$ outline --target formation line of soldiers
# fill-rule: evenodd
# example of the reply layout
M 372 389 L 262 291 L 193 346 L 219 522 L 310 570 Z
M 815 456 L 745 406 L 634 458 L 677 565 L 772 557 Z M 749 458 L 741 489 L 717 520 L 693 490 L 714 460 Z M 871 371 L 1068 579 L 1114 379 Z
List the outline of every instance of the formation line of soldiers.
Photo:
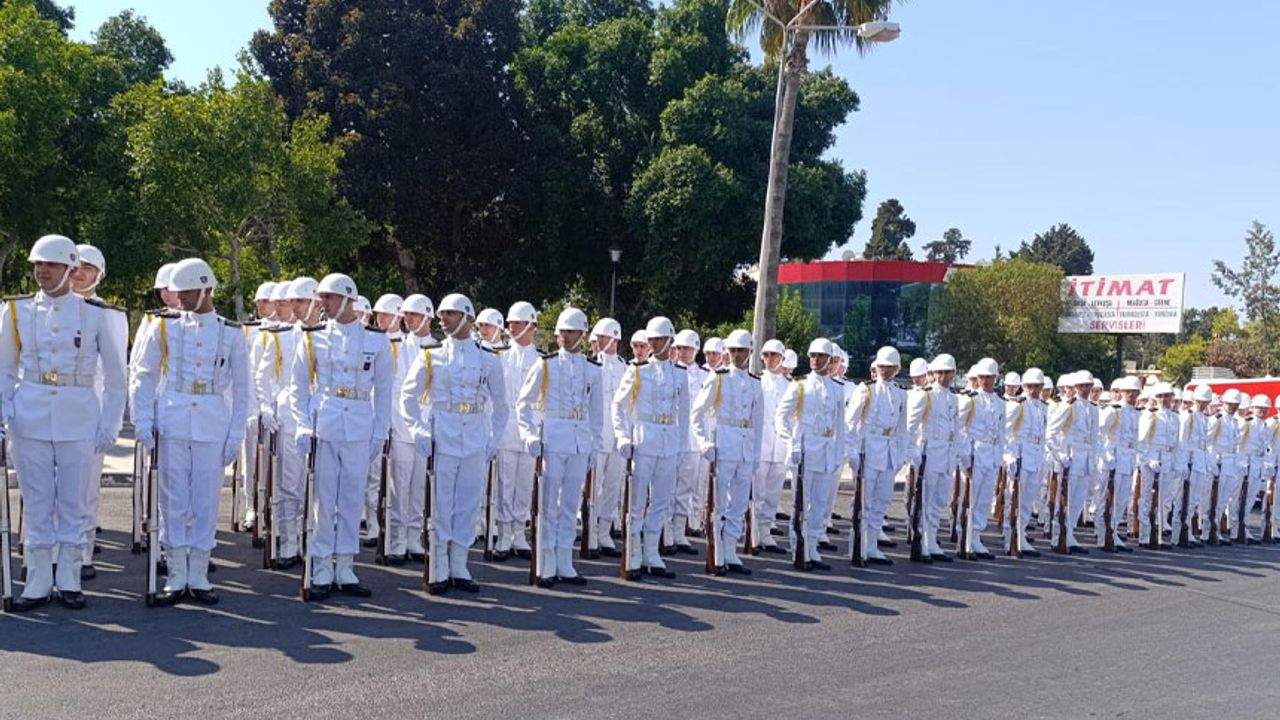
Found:
M 144 315 L 129 348 L 127 315 L 93 294 L 107 267 L 100 251 L 54 234 L 37 240 L 29 255 L 38 292 L 0 303 L 0 409 L 21 494 L 26 583 L 14 599 L 10 579 L 7 474 L 0 519 L 5 610 L 26 611 L 56 597 L 66 608 L 83 608 L 82 580 L 91 579 L 102 455 L 115 445 L 128 406 L 136 439 L 134 551 L 147 551 L 147 604 L 218 603 L 209 575 L 225 468 L 232 467 L 234 528 L 252 534 L 266 567 L 287 571 L 299 565 L 302 599 L 371 595 L 354 570 L 363 544 L 381 565 L 422 564 L 426 592 L 478 591 L 468 567 L 478 537 L 486 561 L 528 560 L 532 585 L 585 585 L 573 558 L 617 557 L 622 578 L 673 578 L 664 557 L 699 553 L 689 538 L 705 536 L 707 573 L 752 575 L 742 555 L 786 552 L 776 540 L 788 536 L 793 564 L 803 570 L 830 570 L 822 553 L 834 551 L 837 492 L 847 468 L 853 482 L 849 560 L 855 565 L 891 563 L 880 548 L 894 545 L 886 518 L 897 481 L 905 481 L 912 560 L 950 562 L 939 535 L 947 508 L 954 557 L 988 559 L 981 535 L 994 518 L 1007 555 L 1037 555 L 1028 527 L 1037 516 L 1059 553 L 1088 553 L 1075 537 L 1078 525 L 1091 513 L 1100 550 L 1128 551 L 1125 536 L 1153 547 L 1254 540 L 1247 517 L 1260 494 L 1265 502 L 1263 541 L 1272 542 L 1277 424 L 1266 397 L 1213 396 L 1205 386 L 1180 393 L 1164 382 L 1144 390 L 1135 378 L 1119 378 L 1108 392 L 1085 370 L 1052 381 L 1036 368 L 1006 375 L 999 396 L 997 362 L 982 358 L 958 390 L 953 356 L 911 362 L 909 390 L 900 386 L 901 356 L 892 346 L 877 351 L 866 383 L 847 382 L 848 355 L 825 338 L 812 341 L 806 354 L 811 372 L 793 379 L 798 357 L 776 339 L 759 347 L 764 373 L 748 372 L 754 343 L 745 329 L 705 341 L 657 316 L 629 338 L 632 360 L 621 358 L 622 326 L 569 307 L 555 319 L 555 351 L 536 349 L 537 310 L 527 302 L 477 313 L 467 296 L 382 295 L 371 305 L 343 273 L 264 284 L 254 294 L 258 320 L 236 323 L 213 311 L 217 281 L 208 263 L 194 257 L 161 267 L 154 282 L 160 308 Z M 779 507 L 788 477 L 793 491 L 789 514 Z

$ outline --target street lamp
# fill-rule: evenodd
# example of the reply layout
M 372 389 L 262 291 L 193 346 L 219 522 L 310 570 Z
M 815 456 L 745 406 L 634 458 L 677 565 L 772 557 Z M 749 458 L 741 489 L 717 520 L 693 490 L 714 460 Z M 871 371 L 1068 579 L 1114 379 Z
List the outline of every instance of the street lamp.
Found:
M 609 254 L 612 265 L 611 292 L 610 299 L 610 317 L 614 316 L 615 311 L 616 291 L 617 278 L 618 268 L 622 254 L 622 250 L 615 245 L 609 248 Z

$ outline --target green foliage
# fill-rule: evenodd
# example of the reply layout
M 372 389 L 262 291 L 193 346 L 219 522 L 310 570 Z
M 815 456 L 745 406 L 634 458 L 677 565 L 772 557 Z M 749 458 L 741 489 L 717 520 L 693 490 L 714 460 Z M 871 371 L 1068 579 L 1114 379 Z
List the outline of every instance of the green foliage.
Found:
M 1010 258 L 1055 265 L 1062 269 L 1065 275 L 1088 275 L 1092 273 L 1094 254 L 1085 239 L 1066 223 L 1052 226 L 1047 232 L 1036 234 L 1030 242 L 1023 242 L 1019 249 L 1010 254 Z
M 1214 269 L 1211 276 L 1212 282 L 1228 296 L 1241 302 L 1258 344 L 1264 348 L 1271 349 L 1269 365 L 1275 366 L 1280 358 L 1274 349 L 1280 337 L 1280 258 L 1273 233 L 1255 219 L 1246 236 L 1246 256 L 1239 268 L 1230 268 L 1221 260 L 1213 260 Z
M 129 85 L 151 82 L 160 79 L 163 72 L 174 60 L 159 32 L 141 17 L 134 14 L 131 9 L 107 19 L 94 34 L 95 50 L 122 63 L 124 80 Z
M 1189 380 L 1194 367 L 1208 365 L 1208 341 L 1201 337 L 1196 336 L 1184 342 L 1168 346 L 1161 355 L 1157 364 L 1164 377 L 1172 383 L 1183 384 Z
M 817 315 L 804 307 L 798 290 L 784 288 L 780 293 L 778 307 L 778 321 L 775 337 L 783 342 L 784 346 L 795 351 L 803 365 L 810 342 L 822 334 Z M 749 308 L 739 321 L 722 323 L 712 328 L 700 330 L 704 337 L 725 337 L 734 329 L 751 329 L 754 322 L 754 310 Z M 685 323 L 696 328 L 695 323 Z
M 971 245 L 971 241 L 963 237 L 961 231 L 957 228 L 951 228 L 944 232 L 943 238 L 925 244 L 926 260 L 932 262 L 943 262 L 949 264 L 954 264 L 968 255 Z
M 908 217 L 899 201 L 891 198 L 881 203 L 872 224 L 872 233 L 863 252 L 863 258 L 871 259 L 912 260 L 912 252 L 906 241 L 915 235 L 916 224 Z

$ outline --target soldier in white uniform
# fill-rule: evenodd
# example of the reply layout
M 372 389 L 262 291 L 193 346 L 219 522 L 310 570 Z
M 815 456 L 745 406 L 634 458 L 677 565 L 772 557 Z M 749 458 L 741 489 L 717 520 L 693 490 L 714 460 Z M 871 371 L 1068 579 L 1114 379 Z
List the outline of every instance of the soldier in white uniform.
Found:
M 496 354 L 470 338 L 475 312 L 469 299 L 457 293 L 443 297 L 437 313 L 446 339 L 438 347 L 419 350 L 408 370 L 399 398 L 399 411 L 408 425 L 420 455 L 435 458 L 428 549 L 430 559 L 429 593 L 441 594 L 451 586 L 466 592 L 479 591 L 467 568 L 468 550 L 475 538 L 476 516 L 481 500 L 487 466 L 497 452 L 498 437 L 493 428 L 504 427 L 509 416 L 502 366 Z
M 651 351 L 648 341 L 648 334 L 646 330 L 641 329 L 634 332 L 629 341 L 629 346 L 632 352 L 632 360 L 642 362 L 647 361 Z
M 177 295 L 183 311 L 178 318 L 161 318 L 144 339 L 138 357 L 131 405 L 135 408 L 137 440 L 150 450 L 155 430 L 158 436 L 160 539 L 167 559 L 168 573 L 163 591 L 155 598 L 160 605 L 176 603 L 188 593 L 201 604 L 214 604 L 219 600 L 207 577 L 210 555 L 216 544 L 216 524 L 224 470 L 240 452 L 251 395 L 247 351 L 239 325 L 214 313 L 212 295 L 217 282 L 205 261 L 190 257 L 175 266 L 168 288 Z
M 1075 554 L 1088 554 L 1088 550 L 1080 546 L 1074 535 L 1075 524 L 1083 510 L 1094 473 L 1096 450 L 1097 420 L 1096 409 L 1087 399 L 1093 385 L 1091 375 L 1086 371 L 1079 371 L 1061 379 L 1059 383 L 1065 394 L 1064 400 L 1051 410 L 1046 435 L 1052 457 L 1060 478 L 1068 472 L 1068 499 L 1065 531 L 1068 551 Z M 1064 531 L 1055 518 L 1049 518 L 1053 525 L 1052 541 L 1056 544 L 1059 532 Z
M 959 417 L 956 394 L 950 389 L 957 369 L 952 355 L 943 353 L 929 362 L 927 369 L 934 379 L 927 389 L 908 393 L 906 414 L 907 424 L 906 432 L 912 443 L 910 459 L 918 474 L 923 469 L 923 494 L 921 503 L 923 519 L 922 537 L 925 561 L 952 561 L 938 543 L 937 538 L 942 514 L 951 496 L 953 471 L 956 465 L 955 450 L 959 437 Z
M 615 558 L 620 556 L 611 536 L 611 530 L 619 518 L 624 461 L 617 451 L 617 440 L 610 420 L 612 398 L 628 365 L 617 353 L 621 337 L 621 326 L 613 318 L 604 318 L 596 322 L 590 337 L 592 350 L 601 368 L 601 387 L 596 401 L 601 404 L 604 420 L 602 424 L 602 448 L 595 465 L 595 479 L 593 484 L 596 531 L 592 537 L 594 544 L 589 546 L 589 557 L 596 557 L 597 553 Z
M 602 387 L 600 364 L 584 357 L 581 350 L 587 330 L 587 316 L 580 310 L 569 307 L 560 313 L 555 326 L 558 351 L 540 359 L 525 376 L 515 408 L 520 434 L 529 454 L 543 459 L 542 474 L 538 481 L 538 553 L 536 570 L 540 587 L 548 588 L 558 582 L 582 586 L 586 581 L 573 566 L 572 553 L 576 532 L 576 520 L 586 477 L 601 450 L 604 407 L 599 397 Z
M 122 357 L 127 353 L 125 347 L 128 341 L 128 319 L 123 309 L 107 303 L 97 296 L 96 289 L 105 276 L 106 266 L 104 255 L 96 247 L 86 244 L 76 246 L 81 262 L 72 272 L 71 282 L 73 291 L 79 296 L 113 312 L 106 313 L 106 320 L 115 345 Z M 89 520 L 82 545 L 84 552 L 81 576 L 84 581 L 97 576 L 92 557 L 97 551 L 95 544 L 98 522 L 101 479 L 105 453 L 96 453 L 89 470 L 85 485 L 87 493 L 86 504 L 89 515 Z M 105 377 L 100 360 L 94 378 L 95 394 L 101 404 Z
M 722 338 L 711 337 L 703 344 L 704 364 L 701 368 L 707 372 L 714 372 L 727 365 L 727 348 Z M 695 334 L 694 347 L 695 354 L 697 349 L 697 335 Z M 690 361 L 689 365 L 694 364 Z
M 1156 404 L 1155 408 L 1141 414 L 1139 424 L 1138 449 L 1139 476 L 1138 523 L 1140 530 L 1138 537 L 1139 544 L 1150 548 L 1151 529 L 1148 525 L 1153 499 L 1153 489 L 1158 492 L 1162 507 L 1157 509 L 1156 517 L 1159 525 L 1156 534 L 1157 549 L 1168 546 L 1163 539 L 1163 506 L 1168 506 L 1168 499 L 1180 484 L 1181 473 L 1186 470 L 1178 464 L 1179 417 L 1173 406 L 1174 390 L 1169 383 L 1161 382 L 1151 390 Z
M 116 441 L 124 412 L 126 381 L 125 355 L 111 328 L 113 312 L 71 291 L 71 273 L 80 261 L 75 244 L 65 236 L 47 235 L 36 241 L 28 257 L 39 289 L 34 295 L 7 298 L 0 308 L 0 408 L 11 444 L 12 458 L 24 504 L 26 582 L 21 596 L 14 601 L 13 611 L 23 612 L 44 604 L 56 587 L 61 604 L 74 610 L 85 607 L 80 575 L 85 550 L 82 545 L 91 521 L 85 486 L 95 455 L 107 451 Z M 100 366 L 104 378 L 101 400 L 95 391 L 94 378 Z M 53 569 L 53 546 L 58 545 L 57 578 Z
M 1241 432 L 1240 456 L 1248 463 L 1235 504 L 1230 506 L 1231 520 L 1234 528 L 1239 518 L 1240 503 L 1243 503 L 1243 513 L 1246 521 L 1243 528 L 1243 536 L 1248 544 L 1259 544 L 1249 529 L 1247 521 L 1255 500 L 1263 489 L 1264 479 L 1270 476 L 1269 459 L 1272 430 L 1266 423 L 1266 415 L 1270 407 L 1270 401 L 1264 394 L 1258 393 L 1251 398 L 1249 408 L 1251 415 L 1244 421 L 1246 429 Z
M 405 482 L 393 483 L 390 510 L 393 526 L 403 527 L 406 558 L 419 562 L 423 560 L 426 552 L 423 532 L 426 483 L 426 457 L 414 450 L 412 469 L 407 471 L 402 467 L 395 471 L 397 476 L 406 478 Z M 413 360 L 420 355 L 423 349 L 439 347 L 439 343 L 431 333 L 431 322 L 434 317 L 434 306 L 429 297 L 415 292 L 406 297 L 402 306 L 402 314 L 406 332 L 399 351 L 399 380 L 393 397 L 398 398 L 403 381 Z M 392 430 L 394 438 L 398 433 L 410 443 L 414 442 L 409 429 L 397 409 L 393 407 Z M 399 532 L 393 535 L 393 548 L 399 553 Z M 399 462 L 405 462 L 402 455 Z
M 502 314 L 494 308 L 486 308 L 478 314 L 475 323 L 475 332 L 482 347 L 492 350 L 504 350 L 508 346 L 503 342 L 502 333 L 505 326 Z
M 848 458 L 843 392 L 827 373 L 835 353 L 834 347 L 829 340 L 818 338 L 811 342 L 808 351 L 811 372 L 789 386 L 777 408 L 774 420 L 776 432 L 788 446 L 789 465 L 801 468 L 805 503 L 802 524 L 804 552 L 803 562 L 806 570 L 829 570 L 831 566 L 823 561 L 817 546 L 824 529 L 823 524 L 828 509 L 825 505 L 829 496 L 830 486 Z
M 290 364 L 288 388 L 289 408 L 297 427 L 295 443 L 300 450 L 314 451 L 314 501 L 309 511 L 314 528 L 309 538 L 311 569 L 311 596 L 322 600 L 336 587 L 340 593 L 367 598 L 372 592 L 359 582 L 352 565 L 360 547 L 359 524 L 369 464 L 382 450 L 382 443 L 389 431 L 392 387 L 394 376 L 390 345 L 384 332 L 360 323 L 353 306 L 358 296 L 352 278 L 335 272 L 322 279 L 315 293 L 328 318 L 320 328 L 303 329 Z
M 1003 533 L 1005 548 L 1007 552 L 1014 531 L 1018 532 L 1019 546 L 1023 555 L 1029 557 L 1040 556 L 1027 539 L 1026 531 L 1042 481 L 1045 450 L 1044 446 L 1047 408 L 1040 396 L 1045 377 L 1039 368 L 1029 368 L 1018 378 L 1023 392 L 1014 400 L 1006 402 L 1004 428 L 1005 439 L 1004 452 L 1008 481 L 1005 499 L 1001 499 L 1006 505 Z M 1012 479 L 1017 476 L 1019 489 L 1018 524 L 1016 530 L 1009 525 L 1012 515 Z
M 612 402 L 611 417 L 619 453 L 625 459 L 633 460 L 632 486 L 630 490 L 630 507 L 623 510 L 628 513 L 629 581 L 639 580 L 641 572 L 657 577 L 674 578 L 659 554 L 659 542 L 671 505 L 671 496 L 678 458 L 687 446 L 690 401 L 685 369 L 671 361 L 674 327 L 668 318 L 657 316 L 646 324 L 646 334 L 651 353 L 648 360 L 630 365 L 618 386 Z
M 496 474 L 496 518 L 498 538 L 495 550 L 495 560 L 504 560 L 512 553 L 525 560 L 531 557 L 525 526 L 530 521 L 534 467 L 534 459 L 527 452 L 514 417 L 509 417 L 502 426 L 494 426 L 494 433 L 499 437 Z M 497 350 L 503 370 L 507 408 L 514 408 L 522 381 L 541 357 L 535 343 L 537 313 L 529 302 L 520 301 L 511 306 L 506 317 L 507 332 L 511 341 L 509 347 Z
M 964 449 L 958 458 L 963 470 L 972 470 L 970 518 L 972 531 L 968 536 L 970 547 L 964 549 L 978 559 L 993 559 L 992 555 L 981 541 L 981 534 L 988 524 L 989 512 L 992 507 L 996 476 L 999 466 L 1003 461 L 1003 450 L 1005 431 L 1005 403 L 993 390 L 998 372 L 998 364 L 992 358 L 983 358 L 974 367 L 977 384 L 976 391 L 967 406 L 962 409 L 961 433 L 964 441 Z
M 743 521 L 747 511 L 752 480 L 756 473 L 762 442 L 765 402 L 760 378 L 749 373 L 748 368 L 752 347 L 752 336 L 747 330 L 738 329 L 731 332 L 725 342 L 730 358 L 729 366 L 707 376 L 692 405 L 692 422 L 701 456 L 716 467 L 714 527 L 707 528 L 707 533 L 716 533 L 716 575 L 728 572 L 750 575 L 751 571 L 743 565 L 736 553 L 736 545 L 743 537 Z
M 867 529 L 867 537 L 864 542 L 868 563 L 888 565 L 893 563 L 879 549 L 881 532 L 886 512 L 892 499 L 893 487 L 899 468 L 907 462 L 907 432 L 906 395 L 893 381 L 900 369 L 900 355 L 894 347 L 881 347 L 873 364 L 875 376 L 860 399 L 848 404 L 848 426 L 861 436 L 863 484 L 863 520 Z
M 782 368 L 785 350 L 783 345 L 777 338 L 764 342 L 761 353 L 764 369 L 760 382 L 763 396 L 763 417 L 769 425 L 762 431 L 761 438 L 760 460 L 754 478 L 755 526 L 752 530 L 758 550 L 781 554 L 786 552 L 776 544 L 773 534 L 787 469 L 788 449 L 773 426 L 777 406 L 790 383 Z
M 1208 486 L 1207 479 L 1210 461 L 1208 449 L 1208 432 L 1210 421 L 1207 410 L 1213 394 L 1206 384 L 1184 392 L 1184 408 L 1179 417 L 1178 464 L 1179 469 L 1177 477 L 1180 481 L 1189 473 L 1189 497 L 1184 497 L 1182 482 L 1178 482 L 1168 500 L 1171 512 L 1171 537 L 1174 542 L 1179 542 L 1184 526 L 1188 534 L 1191 548 L 1202 545 L 1192 529 L 1200 525 L 1195 516 L 1200 510 L 1201 489 Z M 1187 524 L 1182 524 L 1182 510 L 1184 503 L 1187 508 Z
M 394 398 L 398 395 L 401 376 L 399 366 L 400 344 L 402 340 L 401 327 L 401 312 L 403 297 L 390 293 L 380 296 L 373 306 L 369 324 L 385 333 L 391 350 L 394 378 L 391 392 Z M 382 529 L 378 511 L 381 499 L 381 481 L 382 453 L 378 454 L 370 465 L 364 502 L 365 538 L 362 544 L 366 547 L 376 547 Z M 406 457 L 411 466 L 413 453 L 411 440 L 403 442 L 398 446 L 393 443 L 390 449 L 393 454 L 399 449 L 401 456 L 401 468 Z M 392 474 L 396 464 L 393 456 L 388 456 L 388 475 Z M 389 557 L 393 564 L 402 563 L 405 553 Z M 388 479 L 388 494 L 395 481 Z M 394 416 L 390 432 L 394 435 L 395 425 Z
M 257 519 L 254 501 L 258 479 L 254 466 L 260 423 L 260 410 L 263 399 L 259 394 L 260 389 L 253 374 L 263 353 L 267 348 L 267 330 L 279 324 L 272 295 L 278 283 L 269 281 L 260 284 L 255 292 L 254 301 L 258 318 L 241 323 L 247 349 L 248 363 L 252 381 L 250 391 L 250 406 L 237 474 L 233 478 L 233 492 L 240 492 L 240 507 L 244 509 L 241 518 L 233 518 L 233 522 L 238 520 L 241 531 L 250 532 Z
M 419 293 L 414 293 L 406 297 L 402 306 L 403 323 L 406 331 L 406 338 L 414 341 L 418 348 L 427 347 L 437 347 L 439 344 L 431 333 L 431 322 L 434 317 L 434 306 L 429 297 Z
M 686 527 L 699 531 L 702 527 L 700 512 L 705 506 L 706 481 L 709 465 L 698 448 L 698 442 L 691 423 L 689 423 L 689 437 L 679 458 L 674 481 L 671 513 L 664 529 L 664 542 L 669 553 L 698 554 L 686 537 Z M 697 365 L 696 358 L 700 337 L 693 330 L 685 329 L 676 333 L 673 343 L 674 364 L 685 370 L 684 376 L 688 385 L 688 397 L 694 398 L 707 377 L 716 370 Z M 712 347 L 710 339 L 705 347 Z
M 1207 429 L 1208 479 L 1201 490 L 1200 497 L 1206 520 L 1201 523 L 1201 540 L 1206 543 L 1210 538 L 1209 522 L 1220 524 L 1229 505 L 1230 491 L 1239 473 L 1240 464 L 1237 454 L 1241 430 L 1236 415 L 1241 399 L 1239 391 L 1233 388 L 1225 391 L 1222 396 L 1222 409 L 1211 418 Z M 1218 488 L 1216 505 L 1211 505 L 1213 480 L 1217 476 Z M 1220 532 L 1218 540 L 1220 545 L 1230 545 L 1230 540 Z
M 1114 530 L 1114 543 L 1117 551 L 1132 552 L 1123 541 L 1119 526 L 1131 499 L 1134 473 L 1137 466 L 1137 448 L 1139 428 L 1139 412 L 1135 405 L 1142 384 L 1135 377 L 1122 377 L 1112 385 L 1119 400 L 1100 412 L 1099 438 L 1101 449 L 1099 465 L 1100 477 L 1093 500 L 1095 508 L 1095 525 L 1098 549 L 1105 549 L 1106 531 L 1106 503 L 1107 487 L 1114 471 L 1114 490 L 1111 525 Z

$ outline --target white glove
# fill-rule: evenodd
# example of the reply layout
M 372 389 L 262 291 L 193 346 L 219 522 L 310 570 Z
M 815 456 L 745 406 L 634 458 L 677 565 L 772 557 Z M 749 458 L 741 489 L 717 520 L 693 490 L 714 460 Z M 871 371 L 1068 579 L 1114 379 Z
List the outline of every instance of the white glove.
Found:
M 99 429 L 97 433 L 95 444 L 95 454 L 104 454 L 114 447 L 116 439 L 114 435 L 104 430 Z M 0 430 L 0 439 L 3 439 L 3 432 Z
M 625 460 L 629 460 L 633 458 L 634 452 L 634 447 L 632 443 L 628 441 L 623 441 L 619 443 L 618 448 L 619 455 Z
M 280 422 L 274 413 L 262 413 L 260 416 L 260 421 L 263 428 L 269 433 L 277 433 L 280 429 Z
M 239 453 L 240 448 L 244 438 L 238 434 L 230 434 L 225 442 L 222 455 L 224 467 L 232 464 Z
M 295 438 L 295 442 L 298 449 L 304 456 L 311 451 L 311 442 L 314 436 L 313 432 L 309 430 L 299 429 Z
M 432 437 L 425 435 L 420 435 L 415 438 L 415 444 L 418 454 L 430 459 L 433 447 Z
M 702 455 L 705 460 L 709 462 L 714 462 L 716 458 L 715 447 L 710 447 L 702 451 Z
M 535 440 L 525 441 L 525 447 L 528 454 L 534 457 L 542 455 L 543 450 L 541 442 Z
M 149 451 L 154 449 L 155 443 L 154 429 L 152 425 L 146 422 L 135 425 L 135 438 L 137 442 L 142 445 L 145 450 Z

